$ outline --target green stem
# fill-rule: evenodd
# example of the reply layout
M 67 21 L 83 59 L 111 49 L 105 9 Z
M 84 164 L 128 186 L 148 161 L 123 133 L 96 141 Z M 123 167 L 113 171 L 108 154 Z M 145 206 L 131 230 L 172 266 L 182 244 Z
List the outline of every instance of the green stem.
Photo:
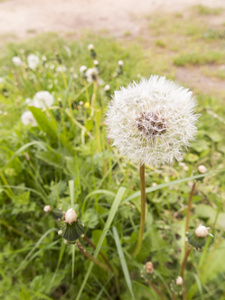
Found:
M 105 270 L 106 272 L 110 272 L 111 271 L 107 265 L 101 262 L 97 259 L 95 258 L 83 247 L 79 241 L 76 241 L 76 244 L 81 253 L 86 257 L 97 265 L 101 268 Z
M 140 227 L 139 231 L 138 242 L 135 250 L 133 255 L 134 257 L 139 253 L 142 243 L 144 231 L 145 221 L 145 213 L 146 201 L 145 184 L 145 164 L 142 164 L 140 167 L 140 176 L 141 194 L 141 212 Z

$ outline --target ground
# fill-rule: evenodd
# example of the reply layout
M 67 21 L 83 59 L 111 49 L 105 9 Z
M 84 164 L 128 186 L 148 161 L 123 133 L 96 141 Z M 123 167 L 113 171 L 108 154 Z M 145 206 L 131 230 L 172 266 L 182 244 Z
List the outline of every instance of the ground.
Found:
M 32 37 L 40 33 L 53 32 L 57 32 L 63 34 L 68 32 L 73 33 L 75 37 L 79 37 L 83 29 L 90 30 L 104 34 L 108 34 L 118 39 L 124 39 L 131 40 L 142 37 L 144 40 L 143 47 L 148 48 L 152 46 L 152 40 L 156 40 L 158 37 L 152 39 L 151 34 L 148 29 L 150 16 L 156 12 L 161 13 L 181 12 L 185 17 L 190 7 L 197 4 L 195 0 L 142 0 L 141 2 L 137 0 L 126 0 L 122 1 L 114 0 L 88 0 L 84 1 L 78 0 L 74 1 L 68 0 L 54 0 L 54 6 L 53 1 L 49 0 L 29 1 L 31 0 L 0 0 L 0 46 L 2 41 L 20 40 L 26 38 Z M 209 78 L 210 69 L 200 68 L 199 66 L 191 69 L 185 66 L 175 70 L 175 79 L 179 80 L 192 88 L 200 89 L 206 92 L 220 91 L 224 89 L 224 81 L 219 78 Z M 199 0 L 198 3 L 211 8 L 225 8 L 225 0 Z M 224 19 L 224 13 L 218 14 L 207 15 L 207 23 L 216 26 L 222 24 Z M 225 67 L 222 63 L 218 66 L 211 66 L 212 73 L 217 73 Z M 205 73 L 209 74 L 206 77 Z

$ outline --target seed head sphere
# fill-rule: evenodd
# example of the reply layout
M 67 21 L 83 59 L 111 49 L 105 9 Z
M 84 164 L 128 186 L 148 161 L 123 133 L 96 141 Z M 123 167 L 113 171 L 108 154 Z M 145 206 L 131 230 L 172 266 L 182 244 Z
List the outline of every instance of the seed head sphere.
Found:
M 153 75 L 148 79 L 142 79 L 140 83 L 133 82 L 126 88 L 122 87 L 120 90 L 115 92 L 114 97 L 109 106 L 106 116 L 106 123 L 108 127 L 108 137 L 113 141 L 113 145 L 117 147 L 122 155 L 126 156 L 131 160 L 141 165 L 145 163 L 154 167 L 170 163 L 175 159 L 180 160 L 183 150 L 187 148 L 196 135 L 196 124 L 198 117 L 194 110 L 196 105 L 196 101 L 191 91 L 163 77 Z

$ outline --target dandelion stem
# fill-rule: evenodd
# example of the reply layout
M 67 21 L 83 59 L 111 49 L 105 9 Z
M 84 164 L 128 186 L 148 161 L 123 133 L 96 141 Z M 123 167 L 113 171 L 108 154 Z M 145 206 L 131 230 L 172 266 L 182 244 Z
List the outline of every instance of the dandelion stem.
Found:
M 154 284 L 149 280 L 147 281 L 149 285 L 153 288 L 156 293 L 157 293 L 161 300 L 164 300 L 164 298 L 162 294 Z
M 113 269 L 109 261 L 108 260 L 101 251 L 99 253 L 108 266 L 109 267 L 112 272 L 113 270 Z M 84 237 L 83 237 L 86 242 L 94 249 L 96 249 L 96 246 L 90 241 L 92 240 L 87 239 L 89 238 L 84 235 Z
M 139 231 L 138 242 L 135 250 L 133 255 L 134 257 L 139 253 L 142 243 L 144 231 L 145 221 L 145 214 L 146 202 L 145 185 L 145 164 L 142 164 L 140 167 L 140 176 L 141 194 L 141 212 L 140 227 Z
M 79 241 L 76 241 L 76 244 L 81 253 L 86 257 L 97 265 L 101 268 L 105 270 L 106 272 L 110 272 L 111 271 L 107 265 L 101 262 L 97 259 L 95 258 L 83 247 Z
M 195 187 L 195 183 L 193 183 L 191 191 L 189 198 L 187 212 L 186 218 L 185 233 L 185 235 L 187 231 L 188 233 L 189 225 L 190 214 L 191 208 L 192 200 Z

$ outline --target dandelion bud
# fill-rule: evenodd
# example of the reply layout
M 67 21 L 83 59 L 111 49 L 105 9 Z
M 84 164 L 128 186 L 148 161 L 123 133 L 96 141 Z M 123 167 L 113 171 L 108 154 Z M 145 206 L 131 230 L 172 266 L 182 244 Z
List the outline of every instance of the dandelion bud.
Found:
M 125 63 L 121 60 L 118 61 L 118 66 L 122 67 L 124 64 Z
M 43 209 L 45 213 L 46 212 L 47 213 L 51 211 L 51 206 L 50 205 L 46 205 Z
M 152 261 L 151 263 L 150 261 L 146 263 L 145 266 L 145 270 L 147 274 L 152 274 L 154 271 L 154 267 L 152 263 Z
M 65 215 L 65 222 L 69 224 L 71 224 L 75 222 L 76 220 L 77 222 L 77 214 L 73 208 L 71 208 L 68 210 L 67 211 Z
M 110 85 L 105 85 L 104 90 L 106 92 L 110 91 Z
M 88 50 L 93 50 L 94 49 L 94 45 L 93 44 L 89 44 L 88 46 Z
M 208 234 L 209 235 L 213 237 L 213 235 L 209 233 L 209 230 L 210 228 L 200 224 L 196 229 L 189 232 L 187 236 L 189 244 L 198 249 L 200 249 L 205 245 Z
M 98 60 L 94 60 L 94 65 L 96 66 L 100 65 L 99 64 Z
M 198 237 L 206 237 L 209 233 L 208 228 L 200 224 L 195 230 L 195 235 Z
M 203 165 L 200 165 L 198 168 L 199 173 L 203 174 L 207 172 L 207 168 Z
M 183 278 L 180 276 L 179 275 L 176 279 L 176 284 L 179 285 L 183 285 Z
M 62 234 L 62 230 L 59 230 L 58 233 L 59 236 L 63 235 Z

